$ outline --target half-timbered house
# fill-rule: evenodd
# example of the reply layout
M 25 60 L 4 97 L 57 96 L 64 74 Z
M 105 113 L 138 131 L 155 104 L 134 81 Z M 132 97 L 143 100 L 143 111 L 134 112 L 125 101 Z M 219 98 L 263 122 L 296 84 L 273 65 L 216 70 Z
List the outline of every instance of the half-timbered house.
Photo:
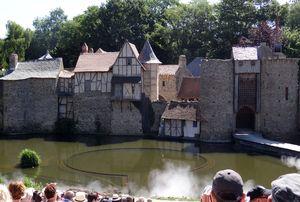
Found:
M 116 60 L 119 52 L 106 52 L 102 50 L 95 53 L 87 51 L 88 47 L 85 43 L 82 48 L 82 52 L 78 59 L 74 72 L 74 118 L 77 123 L 77 127 L 80 132 L 94 133 L 97 132 L 108 132 L 112 129 L 110 124 L 111 117 L 111 92 L 112 66 Z
M 138 60 L 139 54 L 135 45 L 130 43 L 126 41 L 120 51 L 117 58 L 114 63 L 112 67 L 112 113 L 111 128 L 113 134 L 124 134 L 128 135 L 133 134 L 142 134 L 142 115 L 141 111 L 143 88 L 143 79 L 144 67 L 140 61 Z

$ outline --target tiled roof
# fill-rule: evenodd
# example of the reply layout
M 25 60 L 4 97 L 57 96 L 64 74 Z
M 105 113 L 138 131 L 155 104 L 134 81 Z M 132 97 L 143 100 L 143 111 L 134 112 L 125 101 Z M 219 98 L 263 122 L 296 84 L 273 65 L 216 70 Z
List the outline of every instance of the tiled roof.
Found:
M 161 63 L 156 56 L 148 40 L 144 43 L 144 44 L 143 48 L 140 54 L 138 59 L 139 59 L 141 63 L 146 64 L 161 64 Z
M 258 60 L 258 54 L 257 47 L 233 47 L 232 49 L 233 59 L 236 60 Z
M 180 89 L 178 94 L 178 98 L 181 99 L 187 100 L 192 99 L 200 99 L 200 78 L 194 78 L 186 77 L 184 78 L 183 78 Z
M 61 71 L 60 70 L 59 77 L 62 78 L 70 78 L 74 76 L 76 74 L 72 71 L 70 71 L 65 69 Z
M 111 67 L 114 63 L 118 56 L 119 52 L 105 52 L 103 53 L 84 53 L 79 56 L 76 66 L 74 70 L 75 74 L 77 72 L 105 72 L 109 71 Z
M 175 65 L 159 65 L 159 75 L 175 75 L 179 67 L 179 65 L 177 64 Z
M 203 59 L 200 57 L 195 57 L 197 58 L 193 58 L 195 59 L 187 65 L 187 67 L 194 77 L 195 76 L 200 76 L 200 72 L 201 66 Z
M 198 121 L 205 120 L 201 117 L 200 112 L 199 103 L 197 102 L 181 102 L 171 101 L 167 106 L 162 116 L 163 119 L 170 119 L 183 120 Z
M 62 59 L 63 58 L 56 58 L 58 59 L 48 60 L 40 60 L 25 62 L 19 62 L 16 67 L 14 71 L 1 78 L 0 79 L 3 80 L 22 80 L 30 78 L 57 78 L 61 69 L 63 68 Z

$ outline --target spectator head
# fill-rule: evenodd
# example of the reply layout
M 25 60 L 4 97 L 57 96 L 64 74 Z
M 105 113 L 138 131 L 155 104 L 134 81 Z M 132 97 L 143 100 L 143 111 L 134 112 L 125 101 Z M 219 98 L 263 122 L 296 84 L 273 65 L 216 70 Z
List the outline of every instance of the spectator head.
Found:
M 47 200 L 51 200 L 55 201 L 57 197 L 56 186 L 56 184 L 54 183 L 50 183 L 49 185 L 48 183 L 44 190 L 44 195 Z
M 26 188 L 22 181 L 17 181 L 15 182 L 11 182 L 8 187 L 9 190 L 12 198 L 14 200 L 19 200 L 24 196 Z
M 87 196 L 87 198 L 88 202 L 93 202 L 97 201 L 98 197 L 98 193 L 96 192 L 90 192 Z
M 87 201 L 86 197 L 86 193 L 84 192 L 76 192 L 75 196 L 73 200 L 73 201 L 78 202 L 86 202 Z
M 272 201 L 276 202 L 295 201 L 300 201 L 300 174 L 296 173 L 291 173 L 293 174 L 289 174 L 283 175 L 278 178 L 271 183 L 272 187 Z
M 74 192 L 69 190 L 70 191 L 66 191 L 63 196 L 63 197 L 66 201 L 70 200 L 68 201 L 72 201 L 72 199 L 73 199 L 75 195 Z
M 10 202 L 11 200 L 11 196 L 9 192 L 9 191 L 6 186 L 0 184 L 0 201 Z
M 40 192 L 36 191 L 33 192 L 32 201 L 37 202 L 41 202 L 42 201 L 42 197 Z
M 212 193 L 218 202 L 223 201 L 234 201 L 238 202 L 242 201 L 244 196 L 243 191 L 243 181 L 240 175 L 236 172 L 232 170 L 228 169 L 226 170 L 222 170 L 216 173 L 216 174 L 213 179 L 212 189 Z

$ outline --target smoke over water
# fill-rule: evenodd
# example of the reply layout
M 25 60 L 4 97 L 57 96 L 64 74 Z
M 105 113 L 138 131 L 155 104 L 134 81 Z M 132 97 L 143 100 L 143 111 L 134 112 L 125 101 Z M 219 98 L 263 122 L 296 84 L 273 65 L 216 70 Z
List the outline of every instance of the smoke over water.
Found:
M 299 173 L 300 169 L 300 158 L 294 157 L 282 156 L 281 159 L 282 162 L 289 167 L 293 167 L 297 169 Z

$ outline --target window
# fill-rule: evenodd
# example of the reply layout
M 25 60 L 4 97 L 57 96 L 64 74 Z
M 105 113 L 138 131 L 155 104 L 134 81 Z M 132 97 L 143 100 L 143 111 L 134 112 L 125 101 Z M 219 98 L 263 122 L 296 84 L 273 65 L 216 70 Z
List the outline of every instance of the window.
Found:
M 84 91 L 86 92 L 91 91 L 91 80 L 85 80 L 84 85 Z
M 288 89 L 289 90 L 287 86 L 285 89 L 285 100 L 288 100 L 289 93 Z
M 165 81 L 163 81 L 162 84 L 162 86 L 165 86 Z
M 126 58 L 126 65 L 132 65 L 132 58 Z
M 197 127 L 197 121 L 193 121 L 193 127 Z
M 251 61 L 251 66 L 255 66 L 255 61 Z

